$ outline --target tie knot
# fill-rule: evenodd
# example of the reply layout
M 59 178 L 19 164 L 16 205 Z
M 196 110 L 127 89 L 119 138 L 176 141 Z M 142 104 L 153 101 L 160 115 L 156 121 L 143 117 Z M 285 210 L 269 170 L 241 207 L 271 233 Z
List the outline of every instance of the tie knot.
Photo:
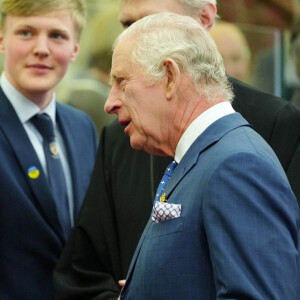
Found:
M 43 114 L 37 114 L 31 118 L 31 121 L 36 128 L 42 136 L 44 138 L 49 142 L 51 142 L 55 140 L 55 137 L 53 125 L 52 121 L 49 115 L 45 113 L 41 113 Z

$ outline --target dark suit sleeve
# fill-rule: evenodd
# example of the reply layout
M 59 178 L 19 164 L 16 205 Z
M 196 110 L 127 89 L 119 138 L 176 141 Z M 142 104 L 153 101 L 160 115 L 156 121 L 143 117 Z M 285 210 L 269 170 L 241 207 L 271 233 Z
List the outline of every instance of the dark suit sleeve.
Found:
M 91 182 L 77 222 L 69 240 L 66 245 L 59 262 L 54 272 L 54 279 L 56 294 L 56 299 L 60 300 L 93 299 L 97 300 L 104 299 L 108 300 L 117 299 L 120 292 L 120 288 L 116 282 L 122 278 L 120 272 L 120 264 L 118 250 L 117 236 L 114 212 L 112 206 L 111 196 L 105 178 L 103 163 L 104 155 L 103 150 L 105 147 L 104 143 L 105 137 L 105 131 L 104 129 L 100 142 Z
M 289 167 L 287 171 L 287 175 L 292 188 L 298 200 L 299 206 L 300 206 L 300 160 L 300 141 L 294 154 Z
M 271 140 L 270 145 L 274 150 L 280 161 L 286 173 L 292 188 L 292 189 L 298 200 L 299 206 L 300 204 L 300 136 L 300 111 L 293 105 L 288 104 L 278 112 Z

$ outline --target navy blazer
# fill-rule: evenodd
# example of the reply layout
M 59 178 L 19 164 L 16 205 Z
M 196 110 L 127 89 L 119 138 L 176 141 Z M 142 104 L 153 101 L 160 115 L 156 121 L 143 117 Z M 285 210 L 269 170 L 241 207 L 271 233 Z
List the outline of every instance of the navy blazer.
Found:
M 254 299 L 258 300 L 273 299 L 284 299 L 295 300 L 300 299 L 299 272 L 300 272 L 299 213 L 298 205 L 281 165 L 271 148 L 247 123 L 239 114 L 235 113 L 222 118 L 211 125 L 192 145 L 175 170 L 164 191 L 169 203 L 181 204 L 182 212 L 180 217 L 154 224 L 150 219 L 138 245 L 131 263 L 126 283 L 121 295 L 121 300 L 184 299 Z
M 8 99 L 0 88 L 0 215 L 0 300 L 20 299 L 24 300 L 43 299 L 53 299 L 52 271 L 57 262 L 65 242 L 61 230 L 48 184 L 40 162 L 24 128 Z M 74 198 L 74 217 L 78 215 L 81 203 L 88 185 L 93 166 L 97 142 L 94 125 L 84 113 L 63 104 L 57 103 L 57 122 L 63 136 L 66 146 L 72 179 Z M 40 171 L 40 176 L 36 179 L 31 179 L 28 175 L 29 166 L 36 166 Z

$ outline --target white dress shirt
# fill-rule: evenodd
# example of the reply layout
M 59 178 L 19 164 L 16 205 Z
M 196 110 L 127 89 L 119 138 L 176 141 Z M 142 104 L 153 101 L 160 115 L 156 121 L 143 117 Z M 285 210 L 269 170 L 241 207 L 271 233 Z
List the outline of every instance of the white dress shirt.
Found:
M 230 102 L 223 102 L 213 106 L 204 112 L 195 119 L 189 126 L 184 133 L 180 139 L 175 152 L 175 160 L 178 164 L 190 147 L 199 136 L 213 123 L 219 119 L 227 115 L 235 112 Z

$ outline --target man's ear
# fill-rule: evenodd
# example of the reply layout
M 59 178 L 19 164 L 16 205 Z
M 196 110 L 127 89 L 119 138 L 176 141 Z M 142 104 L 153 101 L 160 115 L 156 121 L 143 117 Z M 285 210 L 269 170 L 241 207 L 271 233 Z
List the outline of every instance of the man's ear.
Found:
M 217 12 L 217 9 L 215 5 L 211 3 L 207 3 L 202 7 L 194 18 L 203 25 L 206 30 L 209 31 L 213 25 L 214 24 Z
M 71 56 L 70 61 L 75 61 L 75 60 L 77 57 L 79 53 L 80 45 L 79 41 L 75 43 L 73 52 Z
M 164 59 L 163 64 L 165 66 L 166 70 L 166 77 L 164 83 L 165 92 L 167 101 L 168 100 L 172 100 L 177 91 L 179 87 L 180 81 L 180 70 L 178 64 L 173 60 L 169 58 L 165 58 L 167 59 Z
M 4 46 L 4 36 L 3 29 L 0 29 L 0 53 L 3 54 L 4 54 L 5 47 Z

